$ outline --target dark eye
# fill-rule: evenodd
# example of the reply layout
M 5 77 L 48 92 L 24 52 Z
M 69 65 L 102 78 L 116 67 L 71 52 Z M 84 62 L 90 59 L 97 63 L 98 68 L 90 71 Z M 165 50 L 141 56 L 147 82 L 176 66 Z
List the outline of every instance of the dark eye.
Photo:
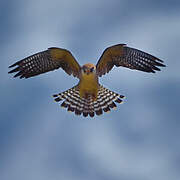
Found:
M 93 72 L 94 71 L 94 67 L 93 66 L 90 70 L 90 72 Z
M 83 72 L 85 73 L 86 72 L 86 68 L 82 68 Z

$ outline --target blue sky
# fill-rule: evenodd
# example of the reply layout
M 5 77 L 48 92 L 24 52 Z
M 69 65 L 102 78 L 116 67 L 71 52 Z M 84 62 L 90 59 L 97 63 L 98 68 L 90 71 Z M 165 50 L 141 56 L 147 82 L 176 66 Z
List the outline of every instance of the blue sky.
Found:
M 179 71 L 180 63 L 179 58 L 180 36 L 180 1 L 146 1 L 114 0 L 110 1 L 100 0 L 93 0 L 89 1 L 79 0 L 75 1 L 61 0 L 48 1 L 38 0 L 25 1 L 21 0 L 11 1 L 0 1 L 0 14 L 1 26 L 0 31 L 1 65 L 0 94 L 1 98 L 0 107 L 0 175 L 2 180 L 20 179 L 55 180 L 59 179 L 114 180 L 124 179 L 129 180 L 139 180 L 143 179 L 154 180 L 180 180 L 180 145 L 179 140 L 180 132 L 179 109 L 180 75 Z M 56 71 L 25 80 L 13 79 L 11 75 L 7 74 L 9 65 L 23 58 L 52 46 L 67 48 L 72 52 L 81 65 L 87 62 L 96 63 L 105 48 L 118 43 L 127 43 L 129 47 L 134 47 L 152 54 L 163 60 L 167 66 L 155 74 L 150 74 L 122 68 L 115 68 L 108 74 L 100 79 L 100 83 L 106 87 L 127 97 L 124 104 L 118 106 L 117 110 L 99 117 L 91 118 L 78 117 L 69 113 L 54 103 L 51 95 L 69 89 L 79 81 L 67 75 L 61 70 Z

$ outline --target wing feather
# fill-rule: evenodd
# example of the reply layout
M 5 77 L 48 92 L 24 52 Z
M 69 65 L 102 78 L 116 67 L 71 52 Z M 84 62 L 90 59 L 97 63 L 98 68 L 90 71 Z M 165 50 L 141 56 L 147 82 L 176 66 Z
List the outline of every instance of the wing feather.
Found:
M 31 77 L 47 72 L 52 71 L 56 69 L 61 68 L 69 75 L 74 74 L 72 75 L 79 78 L 80 66 L 76 60 L 73 56 L 68 50 L 59 48 L 52 47 L 45 51 L 40 52 L 28 57 L 21 60 L 17 62 L 10 66 L 9 67 L 9 68 L 16 67 L 10 71 L 9 72 L 9 73 L 13 73 L 17 72 L 14 76 L 14 77 L 27 78 Z
M 155 73 L 155 71 L 160 71 L 160 69 L 156 66 L 165 67 L 163 61 L 158 58 L 140 50 L 126 46 L 126 44 L 119 44 L 107 48 L 103 53 L 98 62 L 96 66 L 97 72 L 98 75 L 101 76 L 109 72 L 114 66 L 114 65 L 118 67 L 120 66 L 128 68 L 142 71 L 146 72 L 150 72 Z

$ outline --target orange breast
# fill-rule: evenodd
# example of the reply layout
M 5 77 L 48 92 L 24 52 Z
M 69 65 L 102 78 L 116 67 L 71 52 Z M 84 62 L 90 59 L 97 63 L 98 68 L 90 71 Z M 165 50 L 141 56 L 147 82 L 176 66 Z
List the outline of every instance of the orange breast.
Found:
M 99 87 L 98 80 L 95 74 L 93 73 L 89 74 L 83 74 L 80 79 L 80 81 L 78 87 L 79 85 L 80 97 L 83 98 L 87 98 L 88 95 L 92 95 L 93 99 L 95 100 L 97 99 L 98 87 Z

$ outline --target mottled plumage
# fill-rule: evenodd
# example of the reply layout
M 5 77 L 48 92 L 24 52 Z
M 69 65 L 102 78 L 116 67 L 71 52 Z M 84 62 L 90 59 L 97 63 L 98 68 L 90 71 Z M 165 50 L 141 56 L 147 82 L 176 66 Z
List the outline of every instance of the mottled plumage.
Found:
M 116 103 L 121 103 L 124 96 L 113 92 L 105 88 L 98 83 L 98 78 L 107 73 L 115 66 L 119 67 L 120 66 L 141 71 L 155 73 L 155 71 L 160 71 L 159 67 L 164 67 L 163 61 L 156 57 L 142 51 L 129 47 L 124 44 L 119 44 L 107 48 L 103 53 L 100 58 L 96 66 L 90 63 L 86 64 L 81 67 L 73 56 L 68 50 L 59 48 L 52 47 L 45 51 L 40 52 L 17 62 L 9 67 L 16 67 L 8 73 L 16 73 L 13 77 L 28 78 L 50 71 L 61 68 L 68 74 L 73 76 L 79 78 L 79 83 L 74 87 L 68 90 L 53 96 L 56 102 L 63 101 L 61 106 L 67 108 L 68 111 L 73 112 L 77 115 L 83 114 L 84 117 L 88 116 L 93 117 L 96 113 L 96 115 L 100 115 L 104 112 L 109 112 L 112 108 L 116 108 Z
M 129 47 L 124 44 L 119 44 L 110 47 L 105 50 L 99 60 L 96 66 L 97 68 L 98 75 L 101 76 L 107 73 L 112 69 L 114 65 L 118 67 L 120 66 L 128 68 L 142 71 L 146 72 L 150 72 L 155 73 L 155 71 L 160 71 L 160 69 L 156 66 L 166 66 L 163 64 L 163 61 L 156 57 L 142 51 L 132 48 Z
M 78 77 L 79 76 L 80 66 L 72 55 L 68 50 L 59 48 L 52 47 L 45 51 L 40 52 L 17 62 L 9 67 L 12 68 L 10 67 L 19 66 L 17 67 L 9 72 L 9 73 L 18 72 L 14 77 L 27 78 L 31 77 L 50 71 L 60 68 L 62 68 L 66 73 L 70 75 L 72 74 L 76 77 Z

